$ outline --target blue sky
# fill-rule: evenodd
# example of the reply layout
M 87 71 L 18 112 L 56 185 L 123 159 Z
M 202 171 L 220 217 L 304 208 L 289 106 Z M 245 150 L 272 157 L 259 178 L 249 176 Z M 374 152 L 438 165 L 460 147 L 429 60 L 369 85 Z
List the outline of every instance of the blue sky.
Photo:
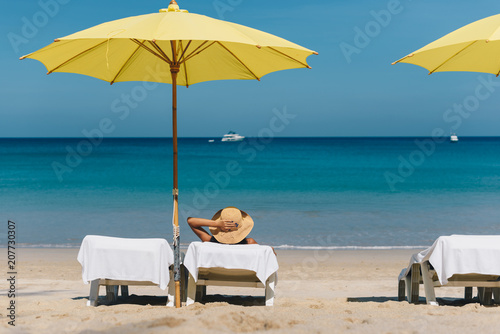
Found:
M 277 136 L 431 136 L 434 129 L 456 132 L 460 136 L 500 136 L 500 79 L 488 74 L 457 72 L 428 74 L 425 69 L 407 63 L 391 66 L 391 62 L 462 26 L 485 17 L 500 13 L 500 3 L 496 0 L 463 0 L 447 1 L 425 0 L 353 0 L 349 1 L 247 0 L 178 0 L 179 6 L 193 12 L 253 27 L 279 36 L 319 52 L 319 56 L 310 56 L 307 61 L 313 68 L 282 71 L 267 75 L 260 82 L 237 80 L 202 83 L 179 88 L 179 137 L 219 137 L 231 129 L 247 136 L 256 136 L 269 125 L 277 110 L 295 116 Z M 130 16 L 155 12 L 168 6 L 168 0 L 119 1 L 73 0 L 21 0 L 5 2 L 1 14 L 1 41 L 0 58 L 2 66 L 0 125 L 0 137 L 82 137 L 82 131 L 96 129 L 103 118 L 111 116 L 111 104 L 123 94 L 129 94 L 137 82 L 112 85 L 94 78 L 73 74 L 54 73 L 47 77 L 44 65 L 34 60 L 17 60 L 21 56 L 49 44 L 56 38 L 108 21 Z M 148 93 L 125 120 L 116 120 L 111 137 L 171 137 L 171 85 L 163 84 Z M 474 98 L 480 85 L 491 94 L 479 100 Z M 453 108 L 457 105 L 468 105 L 469 111 L 461 115 Z

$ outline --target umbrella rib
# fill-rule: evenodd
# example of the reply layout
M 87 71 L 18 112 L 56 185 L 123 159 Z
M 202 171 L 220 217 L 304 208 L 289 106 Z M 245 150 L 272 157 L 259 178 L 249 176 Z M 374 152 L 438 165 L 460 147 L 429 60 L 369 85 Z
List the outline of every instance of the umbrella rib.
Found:
M 57 66 L 51 70 L 49 70 L 47 74 L 50 74 L 58 69 L 74 60 L 76 58 L 94 49 L 107 42 L 107 40 L 104 41 L 87 49 L 79 53 L 67 60 Z
M 115 76 L 112 81 L 110 81 L 111 86 L 122 72 L 126 65 L 136 53 L 140 48 L 140 46 L 137 46 L 137 47 L 127 60 L 125 61 Z
M 225 46 L 221 43 L 218 41 L 216 42 L 220 45 L 229 53 L 237 60 L 241 63 L 240 64 L 244 66 L 248 71 L 249 72 L 259 81 L 260 81 L 260 78 L 253 73 L 253 71 L 251 71 L 249 67 L 244 64 L 242 60 L 241 60 L 232 52 Z
M 144 41 L 142 42 L 136 39 L 131 39 L 132 41 L 152 54 L 164 61 L 170 64 L 170 60 L 168 59 L 166 59 L 161 55 L 157 53 L 153 50 L 149 48 L 145 45 L 144 46 Z
M 201 50 L 197 52 L 197 50 L 201 48 L 201 47 L 207 43 L 209 42 L 207 41 L 205 41 L 199 46 L 190 54 L 184 59 L 181 63 L 185 62 L 195 56 L 204 51 L 208 48 L 214 44 L 215 44 L 215 41 L 210 44 Z
M 179 41 L 181 50 L 182 50 L 182 53 L 180 57 L 178 58 L 181 60 L 182 60 L 184 56 L 192 41 L 193 40 L 190 40 L 187 45 L 185 49 L 182 48 L 182 41 Z
M 187 73 L 187 63 L 183 62 L 183 69 L 186 85 L 186 87 L 189 87 L 189 83 Z M 185 48 L 182 51 L 182 41 L 179 41 L 182 52 L 182 53 L 179 59 L 181 59 L 183 58 L 185 53 L 189 47 L 192 41 L 193 40 L 190 40 Z
M 163 50 L 157 45 L 155 40 L 151 41 L 149 41 L 158 52 L 166 59 L 169 64 L 173 63 L 172 62 Z
M 307 68 L 311 69 L 311 67 L 309 65 L 305 64 L 302 62 L 282 52 L 272 47 L 267 47 L 270 49 L 296 62 Z
M 403 57 L 398 60 L 391 63 L 391 65 L 394 65 L 402 61 L 407 58 L 413 57 L 414 56 L 413 52 L 412 54 L 407 55 Z
M 429 75 L 433 73 L 442 66 L 450 60 L 472 45 L 478 41 L 476 40 L 474 41 L 463 48 L 447 59 L 431 71 L 430 70 Z

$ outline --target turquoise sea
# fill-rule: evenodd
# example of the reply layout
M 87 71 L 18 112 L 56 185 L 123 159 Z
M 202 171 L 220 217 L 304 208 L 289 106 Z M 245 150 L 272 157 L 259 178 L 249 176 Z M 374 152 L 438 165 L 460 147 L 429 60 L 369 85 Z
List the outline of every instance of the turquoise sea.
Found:
M 439 235 L 460 234 L 500 234 L 500 138 L 461 137 L 459 143 L 437 142 L 432 138 L 252 138 L 239 143 L 208 142 L 208 138 L 179 138 L 179 171 L 181 243 L 185 245 L 196 239 L 186 223 L 187 216 L 211 217 L 216 211 L 226 206 L 236 206 L 250 214 L 256 223 L 251 235 L 260 243 L 286 248 L 364 248 L 429 246 Z M 17 243 L 29 247 L 78 247 L 86 234 L 95 234 L 122 237 L 162 237 L 172 240 L 172 139 L 128 139 L 0 139 L 0 245 L 7 244 L 7 220 L 15 221 Z

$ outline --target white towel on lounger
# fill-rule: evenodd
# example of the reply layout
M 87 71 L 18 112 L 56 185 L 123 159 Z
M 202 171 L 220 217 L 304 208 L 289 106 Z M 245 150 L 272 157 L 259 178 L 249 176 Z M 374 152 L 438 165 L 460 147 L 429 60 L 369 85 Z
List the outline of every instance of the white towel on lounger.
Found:
M 406 271 L 400 275 L 403 277 L 407 275 L 413 263 L 421 263 L 427 260 L 432 265 L 437 275 L 441 285 L 448 283 L 448 279 L 455 274 L 469 274 L 500 275 L 500 235 L 453 235 L 449 236 L 442 236 L 437 239 L 431 247 L 419 253 L 414 254 Z
M 169 268 L 174 259 L 173 253 L 168 243 L 165 239 L 155 238 L 135 239 L 131 238 L 118 238 L 92 235 L 88 235 L 83 239 L 77 259 L 82 264 L 82 278 L 84 283 L 87 284 L 91 281 L 97 279 L 107 279 L 133 281 L 149 281 L 159 285 L 161 289 L 165 290 L 169 281 Z
M 258 245 L 254 244 L 248 245 L 233 245 L 221 244 L 210 242 L 192 242 L 187 251 L 184 261 L 185 266 L 193 277 L 196 282 L 198 278 L 198 268 L 212 268 L 239 269 L 250 270 L 255 272 L 258 279 L 264 284 L 271 275 L 277 271 L 279 267 L 276 256 L 270 246 Z

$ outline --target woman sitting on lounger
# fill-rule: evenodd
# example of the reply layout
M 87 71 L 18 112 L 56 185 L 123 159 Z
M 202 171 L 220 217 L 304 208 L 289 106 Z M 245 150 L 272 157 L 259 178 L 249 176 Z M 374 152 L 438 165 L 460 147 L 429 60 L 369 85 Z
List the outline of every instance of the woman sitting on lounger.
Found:
M 254 223 L 251 217 L 246 213 L 234 207 L 226 207 L 215 214 L 211 220 L 207 219 L 190 217 L 187 220 L 188 224 L 196 235 L 204 242 L 211 242 L 227 244 L 258 244 L 253 238 L 247 238 L 247 236 L 253 228 Z M 211 235 L 202 227 L 209 227 L 210 231 L 213 234 Z

